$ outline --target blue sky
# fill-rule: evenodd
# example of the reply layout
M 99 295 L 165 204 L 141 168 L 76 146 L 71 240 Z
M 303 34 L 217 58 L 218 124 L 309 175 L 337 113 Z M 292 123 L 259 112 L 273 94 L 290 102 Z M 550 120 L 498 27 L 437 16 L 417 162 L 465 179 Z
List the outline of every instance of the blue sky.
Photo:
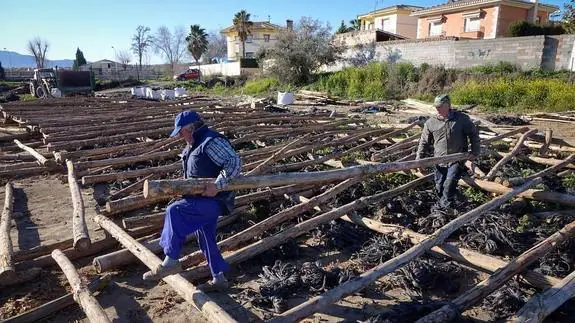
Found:
M 208 31 L 217 31 L 230 25 L 233 14 L 241 9 L 245 9 L 252 14 L 252 21 L 267 20 L 269 15 L 273 23 L 284 25 L 286 19 L 298 20 L 303 16 L 309 16 L 331 24 L 335 29 L 344 18 L 347 22 L 358 14 L 368 12 L 374 9 L 397 4 L 410 4 L 422 6 L 430 6 L 445 2 L 447 0 L 410 0 L 399 2 L 368 0 L 258 0 L 244 1 L 222 0 L 217 1 L 197 0 L 114 0 L 85 1 L 71 0 L 31 1 L 3 0 L 0 6 L 0 48 L 25 54 L 27 41 L 36 36 L 40 36 L 48 40 L 51 46 L 47 56 L 51 59 L 73 59 L 77 47 L 81 48 L 88 62 L 106 58 L 114 59 L 113 45 L 117 49 L 128 49 L 135 29 L 140 24 L 148 26 L 153 30 L 162 25 L 172 28 L 179 25 L 189 28 L 190 24 L 199 24 Z M 541 2 L 554 4 L 562 8 L 564 1 L 552 0 L 545 0 Z M 152 55 L 151 63 L 161 63 L 161 59 Z

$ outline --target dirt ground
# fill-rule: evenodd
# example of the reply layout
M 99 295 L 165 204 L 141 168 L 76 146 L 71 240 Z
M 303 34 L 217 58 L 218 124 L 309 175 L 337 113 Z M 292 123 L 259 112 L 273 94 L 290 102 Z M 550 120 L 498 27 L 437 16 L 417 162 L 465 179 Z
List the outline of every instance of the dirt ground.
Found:
M 72 214 L 72 205 L 68 186 L 55 175 L 31 177 L 14 181 L 14 226 L 10 233 L 15 250 L 26 250 L 39 246 L 71 238 L 70 225 Z M 147 270 L 143 264 L 135 264 L 111 273 L 111 283 L 95 296 L 112 320 L 116 322 L 204 322 L 202 315 L 193 307 L 176 294 L 170 286 L 162 282 L 157 284 L 141 281 L 142 274 Z M 8 318 L 66 294 L 71 288 L 57 266 L 43 269 L 41 278 L 20 286 L 0 289 L 0 318 Z M 241 322 L 257 322 L 271 314 L 249 305 L 248 290 L 257 291 L 256 281 L 263 265 L 273 265 L 273 259 L 256 258 L 234 267 L 229 276 L 233 286 L 229 295 L 218 293 L 208 294 L 224 309 Z M 391 304 L 406 297 L 398 290 L 382 291 L 376 285 L 360 293 L 348 297 L 330 307 L 328 311 L 314 315 L 305 321 L 314 322 L 340 322 L 361 321 L 384 310 Z M 346 261 L 350 255 L 333 252 L 319 252 L 315 249 L 313 240 L 307 236 L 297 241 L 301 252 L 298 262 L 319 260 L 324 265 Z M 89 322 L 78 306 L 70 306 L 50 317 L 44 322 Z M 396 111 L 390 113 L 363 115 L 382 123 L 396 123 L 410 116 L 421 114 L 416 111 Z M 575 131 L 571 125 L 559 123 L 547 124 L 533 123 L 542 130 L 551 125 L 557 135 L 569 140 L 575 139 Z M 91 219 L 97 212 L 97 192 L 90 188 L 82 191 L 86 209 L 86 218 Z M 88 259 L 72 262 L 88 281 L 97 275 Z M 104 232 L 89 220 L 90 237 L 94 241 L 104 238 Z M 462 282 L 461 291 L 483 279 L 485 275 L 481 274 Z M 477 321 L 489 322 L 490 318 L 482 311 L 470 310 Z M 289 299 L 288 308 L 293 307 L 306 299 Z M 4 187 L 0 191 L 0 200 L 4 200 Z M 193 242 L 187 247 L 188 251 L 195 249 Z

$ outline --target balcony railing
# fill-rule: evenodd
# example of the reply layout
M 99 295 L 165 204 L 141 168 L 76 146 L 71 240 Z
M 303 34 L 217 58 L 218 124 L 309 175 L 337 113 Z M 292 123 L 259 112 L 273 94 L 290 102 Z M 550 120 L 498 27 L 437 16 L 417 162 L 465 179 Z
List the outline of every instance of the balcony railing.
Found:
M 460 35 L 460 37 L 465 38 L 483 38 L 485 33 L 485 27 L 481 26 L 480 27 L 478 30 L 466 30 L 465 28 L 461 28 Z

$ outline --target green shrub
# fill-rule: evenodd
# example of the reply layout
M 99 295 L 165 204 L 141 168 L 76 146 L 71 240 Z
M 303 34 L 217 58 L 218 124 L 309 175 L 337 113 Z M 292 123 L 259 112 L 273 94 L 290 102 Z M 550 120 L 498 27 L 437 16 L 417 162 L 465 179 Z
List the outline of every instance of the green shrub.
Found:
M 499 78 L 489 82 L 482 82 L 474 80 L 458 83 L 451 92 L 452 99 L 455 104 L 477 104 L 482 106 L 486 110 L 492 112 L 498 112 L 504 109 L 507 111 L 545 111 L 552 112 L 572 110 L 575 109 L 575 85 L 561 80 L 553 79 L 531 79 L 521 78 L 513 79 Z
M 249 80 L 244 84 L 243 90 L 244 94 L 251 95 L 256 95 L 266 93 L 272 91 L 278 90 L 280 84 L 278 80 L 274 78 L 262 78 L 260 79 Z
M 528 36 L 541 35 L 557 35 L 567 33 L 562 25 L 540 24 L 535 24 L 525 21 L 515 21 L 510 24 L 507 34 L 512 37 Z

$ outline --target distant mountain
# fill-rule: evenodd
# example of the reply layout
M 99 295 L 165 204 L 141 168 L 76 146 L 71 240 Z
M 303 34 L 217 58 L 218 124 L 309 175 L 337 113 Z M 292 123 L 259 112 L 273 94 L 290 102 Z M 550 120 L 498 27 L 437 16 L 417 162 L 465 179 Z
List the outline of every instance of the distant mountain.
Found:
M 30 55 L 23 55 L 16 52 L 6 51 L 0 51 L 0 61 L 4 68 L 35 68 L 36 66 L 34 56 Z M 73 65 L 74 60 L 66 59 L 61 60 L 48 60 L 47 67 L 52 67 L 56 66 L 65 68 L 74 66 Z

